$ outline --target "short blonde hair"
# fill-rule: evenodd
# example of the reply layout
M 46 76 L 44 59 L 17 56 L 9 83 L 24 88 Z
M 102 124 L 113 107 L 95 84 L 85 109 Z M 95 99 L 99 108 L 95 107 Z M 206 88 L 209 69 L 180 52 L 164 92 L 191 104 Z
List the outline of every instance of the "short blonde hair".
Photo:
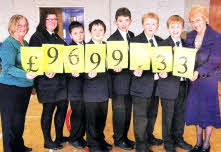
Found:
M 157 20 L 158 25 L 159 23 L 159 18 L 157 14 L 150 12 L 151 13 L 144 14 L 142 18 L 142 24 L 143 24 L 145 19 L 150 18 Z
M 178 15 L 174 15 L 170 17 L 167 21 L 167 28 L 169 28 L 169 25 L 172 23 L 177 22 L 181 23 L 184 28 L 184 19 Z
M 28 25 L 29 27 L 29 24 L 27 18 L 21 15 L 13 15 L 10 19 L 9 23 L 8 24 L 8 31 L 11 36 L 14 36 L 12 35 L 16 32 L 18 25 L 18 21 L 21 19 L 25 19 L 27 23 L 27 33 L 29 29 Z
M 202 17 L 206 20 L 207 20 L 209 16 L 209 12 L 208 12 L 207 8 L 204 7 L 200 5 L 199 5 L 192 7 L 189 13 L 189 20 L 190 22 L 191 18 L 197 15 L 197 16 L 201 16 Z

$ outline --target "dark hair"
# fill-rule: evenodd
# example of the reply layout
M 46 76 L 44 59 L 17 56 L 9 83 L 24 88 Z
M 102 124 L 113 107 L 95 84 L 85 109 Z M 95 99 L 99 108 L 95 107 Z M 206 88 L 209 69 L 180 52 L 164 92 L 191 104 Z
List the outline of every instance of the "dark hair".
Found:
M 41 32 L 46 29 L 46 20 L 48 16 L 48 15 L 55 14 L 57 17 L 57 13 L 53 10 L 46 10 L 45 12 L 44 10 L 40 17 L 40 21 L 36 29 L 37 32 Z M 58 29 L 58 24 L 54 31 L 56 33 L 58 33 L 59 27 Z
M 71 24 L 69 26 L 69 33 L 71 33 L 72 29 L 79 27 L 81 27 L 84 31 L 84 28 L 82 24 L 76 21 L 75 21 L 71 22 Z
M 117 20 L 119 16 L 129 17 L 131 20 L 131 13 L 129 9 L 125 7 L 121 7 L 123 8 L 120 8 L 116 11 L 115 18 Z
M 98 19 L 95 20 L 89 24 L 89 32 L 91 32 L 93 24 L 94 25 L 99 25 L 103 26 L 104 30 L 105 33 L 106 31 L 106 26 L 102 20 Z

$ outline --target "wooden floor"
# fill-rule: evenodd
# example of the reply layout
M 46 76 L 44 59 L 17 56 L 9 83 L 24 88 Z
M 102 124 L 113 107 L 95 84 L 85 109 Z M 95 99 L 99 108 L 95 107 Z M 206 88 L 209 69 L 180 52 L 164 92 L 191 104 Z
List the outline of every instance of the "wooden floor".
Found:
M 26 122 L 25 126 L 24 137 L 25 145 L 33 148 L 33 152 L 46 152 L 49 150 L 45 150 L 43 146 L 43 142 L 44 142 L 42 133 L 40 125 L 40 118 L 42 110 L 42 105 L 38 103 L 36 95 L 31 98 L 26 118 Z M 106 141 L 111 144 L 113 144 L 113 137 L 112 139 L 113 133 L 112 118 L 112 114 L 111 101 L 109 101 L 109 105 L 107 123 L 105 130 Z M 211 138 L 211 152 L 221 152 L 221 129 L 214 129 L 214 131 Z M 193 126 L 186 126 L 185 129 L 184 137 L 185 141 L 195 146 L 196 140 L 195 127 Z M 158 138 L 162 138 L 162 114 L 161 107 L 160 105 L 159 109 L 157 121 L 155 125 L 154 135 Z M 63 149 L 58 151 L 63 152 L 84 152 L 84 150 L 78 150 L 74 148 L 68 144 L 65 144 Z M 150 148 L 155 152 L 165 152 L 163 148 L 163 146 L 155 146 Z M 129 139 L 134 140 L 133 127 L 133 125 L 131 125 L 130 130 L 128 135 Z M 4 151 L 3 150 L 2 139 L 2 135 L 1 126 L 0 129 L 0 152 Z M 66 126 L 64 128 L 64 135 L 69 137 L 69 133 Z M 114 147 L 112 151 L 113 152 L 123 152 L 125 151 Z M 187 152 L 187 151 L 177 148 L 177 152 Z M 51 133 L 53 138 L 54 136 L 54 126 L 53 129 Z M 221 82 L 219 85 L 219 92 L 221 92 Z M 130 151 L 134 152 L 135 150 Z

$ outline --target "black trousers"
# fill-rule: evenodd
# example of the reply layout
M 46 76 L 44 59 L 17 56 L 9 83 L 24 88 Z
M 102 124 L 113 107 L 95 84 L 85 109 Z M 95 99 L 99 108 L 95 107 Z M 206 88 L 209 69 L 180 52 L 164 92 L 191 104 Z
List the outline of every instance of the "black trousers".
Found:
M 148 126 L 151 121 L 149 117 L 149 111 L 151 102 L 151 98 L 146 98 L 134 96 L 132 96 L 133 108 L 133 113 L 134 131 L 136 143 L 136 152 L 145 151 L 146 151 L 148 147 L 147 148 L 148 142 L 148 136 L 149 136 L 147 131 L 148 127 Z
M 57 109 L 55 113 L 54 120 L 54 121 L 56 136 L 56 140 L 60 140 L 63 136 L 63 128 L 66 116 L 68 105 L 68 101 L 60 101 L 62 102 L 50 103 L 43 103 L 43 110 L 41 118 L 41 125 L 43 133 L 44 138 L 44 142 L 47 143 L 48 143 L 52 142 L 51 133 L 51 126 L 52 122 L 53 114 L 55 110 L 56 107 Z
M 175 100 L 161 99 L 162 109 L 162 133 L 165 149 L 169 150 L 173 148 L 174 141 L 183 138 L 184 128 L 185 124 L 184 119 L 184 114 L 186 102 L 186 93 L 185 82 L 181 82 L 179 89 L 178 97 Z
M 74 142 L 75 141 L 79 139 L 83 139 L 84 134 L 85 136 L 86 126 L 85 109 L 85 104 L 82 100 L 80 101 L 70 101 L 71 109 L 72 111 L 70 119 L 71 128 L 70 135 L 70 141 Z
M 153 133 L 155 124 L 157 117 L 158 111 L 159 101 L 159 97 L 154 95 L 156 95 L 157 82 L 159 81 L 154 81 L 154 84 L 153 91 L 150 104 L 148 112 L 149 122 L 147 128 L 148 137 L 149 136 L 153 136 Z
M 1 119 L 3 135 L 3 142 L 4 152 L 20 152 L 24 151 L 24 141 L 22 136 L 23 136 L 25 121 L 25 117 L 27 110 L 29 102 L 32 89 L 31 87 L 19 87 L 0 84 L 0 90 L 1 98 L 0 102 L 1 106 Z
M 87 143 L 89 148 L 101 148 L 103 145 L 105 141 L 104 130 L 106 123 L 107 112 L 108 106 L 108 101 L 103 101 L 105 102 L 87 102 L 85 103 L 86 107 L 86 125 Z
M 131 120 L 132 104 L 131 96 L 129 95 L 122 96 L 114 95 L 113 94 L 112 100 L 113 118 L 113 126 L 114 134 L 113 139 L 114 137 L 114 143 L 118 143 L 124 140 L 125 139 L 127 139 L 127 136 L 130 125 Z

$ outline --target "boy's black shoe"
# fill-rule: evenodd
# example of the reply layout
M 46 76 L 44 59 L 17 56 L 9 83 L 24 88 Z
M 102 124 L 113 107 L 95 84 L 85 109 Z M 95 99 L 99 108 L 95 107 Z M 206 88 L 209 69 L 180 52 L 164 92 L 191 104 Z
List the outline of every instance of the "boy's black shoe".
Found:
M 86 141 L 83 139 L 79 139 L 75 141 L 69 141 L 70 144 L 74 147 L 78 149 L 84 149 L 86 145 Z
M 44 148 L 52 150 L 59 150 L 63 148 L 63 146 L 54 142 L 49 142 L 51 143 L 46 143 L 44 144 Z
M 191 150 L 192 148 L 192 146 L 184 141 L 183 138 L 181 138 L 175 141 L 175 147 L 178 147 L 185 150 Z
M 115 146 L 125 150 L 132 150 L 133 149 L 133 145 L 131 144 L 129 140 L 124 140 L 120 142 L 115 142 Z
M 148 143 L 153 146 L 158 146 L 163 144 L 163 140 L 155 138 L 152 134 L 151 136 L 148 137 Z

